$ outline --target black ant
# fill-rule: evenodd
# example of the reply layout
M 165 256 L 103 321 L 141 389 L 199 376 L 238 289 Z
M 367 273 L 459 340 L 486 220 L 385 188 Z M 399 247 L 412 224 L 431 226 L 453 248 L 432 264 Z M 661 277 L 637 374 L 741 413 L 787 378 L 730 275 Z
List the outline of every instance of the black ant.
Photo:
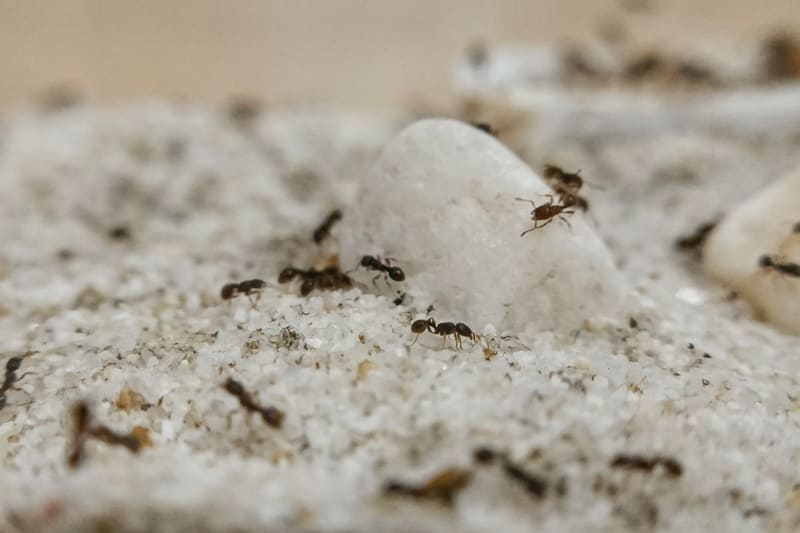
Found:
M 768 255 L 764 255 L 759 258 L 758 264 L 761 268 L 774 270 L 783 274 L 795 277 L 800 277 L 800 264 L 788 262 L 783 262 L 777 257 Z
M 73 432 L 73 442 L 67 458 L 68 464 L 71 468 L 75 468 L 81 464 L 85 456 L 84 445 L 89 438 L 93 438 L 111 445 L 123 446 L 133 453 L 139 453 L 142 443 L 132 434 L 122 434 L 114 431 L 104 425 L 93 423 L 93 415 L 87 401 L 79 401 L 72 406 Z
M 260 298 L 260 293 L 266 286 L 266 282 L 260 279 L 252 279 L 236 283 L 230 283 L 223 286 L 220 293 L 222 299 L 226 300 L 235 298 L 240 294 L 246 294 L 253 304 L 252 295 L 257 294 Z
M 348 275 L 340 271 L 339 266 L 330 266 L 320 270 L 313 269 L 305 270 L 299 269 L 292 267 L 288 267 L 281 271 L 278 278 L 278 282 L 282 284 L 297 278 L 302 280 L 300 292 L 305 297 L 315 289 L 322 290 L 327 290 L 346 289 L 352 287 L 352 280 Z
M 269 406 L 263 407 L 257 404 L 250 394 L 245 390 L 243 385 L 232 378 L 229 378 L 223 385 L 226 391 L 238 398 L 241 405 L 247 410 L 251 412 L 258 412 L 266 424 L 275 429 L 281 429 L 284 417 L 284 413 L 277 408 Z
M 411 331 L 417 334 L 414 343 L 416 342 L 419 336 L 427 330 L 428 332 L 442 336 L 444 345 L 447 336 L 453 335 L 455 340 L 456 348 L 463 349 L 462 337 L 468 338 L 474 342 L 478 342 L 479 336 L 472 331 L 470 327 L 463 323 L 442 322 L 437 324 L 433 318 L 415 320 L 411 326 Z
M 481 122 L 475 122 L 471 125 L 487 134 L 495 137 L 497 136 L 497 132 L 489 123 Z
M 675 244 L 679 249 L 688 251 L 698 249 L 704 244 L 708 236 L 717 224 L 716 220 L 699 225 L 692 234 L 677 239 Z
M 5 374 L 3 383 L 0 386 L 0 409 L 3 409 L 7 403 L 7 398 L 6 394 L 18 379 L 21 379 L 22 376 L 17 376 L 16 372 L 21 367 L 22 361 L 22 357 L 16 356 L 18 357 L 13 357 L 8 360 L 5 367 Z
M 535 222 L 533 227 L 523 232 L 520 236 L 524 236 L 531 231 L 542 228 L 549 224 L 553 219 L 557 217 L 569 227 L 572 227 L 564 215 L 574 213 L 574 211 L 568 209 L 568 205 L 554 203 L 554 199 L 552 195 L 544 195 L 551 199 L 538 207 L 532 200 L 520 198 L 516 198 L 516 200 L 530 202 L 533 207 L 531 213 L 531 220 Z M 540 221 L 545 221 L 544 224 L 539 225 Z
M 639 455 L 617 454 L 610 463 L 611 468 L 618 468 L 632 470 L 652 471 L 656 467 L 660 465 L 663 467 L 667 474 L 673 477 L 680 477 L 683 472 L 683 468 L 680 462 L 671 457 L 663 456 L 659 456 L 647 457 Z
M 330 213 L 318 227 L 314 231 L 312 236 L 315 243 L 319 244 L 320 243 L 327 238 L 333 225 L 342 218 L 342 213 L 338 208 Z
M 499 462 L 504 472 L 508 478 L 522 486 L 533 496 L 539 498 L 543 498 L 546 494 L 548 486 L 547 480 L 534 473 L 527 471 L 517 464 L 514 463 L 505 453 L 486 447 L 481 447 L 473 450 L 473 458 L 475 462 L 480 465 L 490 465 L 496 462 Z
M 382 274 L 384 275 L 384 279 L 390 278 L 394 281 L 401 282 L 405 280 L 405 272 L 400 268 L 395 266 L 391 266 L 390 260 L 386 259 L 384 264 L 379 257 L 368 255 L 361 257 L 360 266 L 367 268 L 369 270 L 377 271 L 380 273 L 373 278 L 373 285 L 375 284 L 375 280 Z

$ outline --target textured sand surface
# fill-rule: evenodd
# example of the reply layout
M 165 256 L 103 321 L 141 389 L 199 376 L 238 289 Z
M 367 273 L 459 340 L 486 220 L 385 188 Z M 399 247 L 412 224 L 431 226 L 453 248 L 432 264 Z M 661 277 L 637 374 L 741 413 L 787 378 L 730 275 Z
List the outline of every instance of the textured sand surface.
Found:
M 466 340 L 462 352 L 429 333 L 415 341 L 408 325 L 437 303 L 411 276 L 390 290 L 356 270 L 354 289 L 299 295 L 297 284 L 277 285 L 276 276 L 287 265 L 306 267 L 335 251 L 338 228 L 322 247 L 311 242 L 311 231 L 334 205 L 355 213 L 358 185 L 382 146 L 410 120 L 319 109 L 273 109 L 250 125 L 234 124 L 219 110 L 154 103 L 115 108 L 79 107 L 48 114 L 28 110 L 3 116 L 0 143 L 0 352 L 4 359 L 26 353 L 0 417 L 0 528 L 6 531 L 726 531 L 795 530 L 800 522 L 797 463 L 800 458 L 800 364 L 797 340 L 758 322 L 747 304 L 704 276 L 695 257 L 675 251 L 673 241 L 798 164 L 796 121 L 775 127 L 758 113 L 786 101 L 786 94 L 763 90 L 746 97 L 755 111 L 706 128 L 679 121 L 643 128 L 634 117 L 598 117 L 582 95 L 561 95 L 560 106 L 545 106 L 499 137 L 537 169 L 546 161 L 582 170 L 591 207 L 587 220 L 603 238 L 636 302 L 629 312 L 585 316 L 581 327 L 558 333 L 535 328 L 483 330 L 493 354 Z M 92 439 L 80 468 L 67 468 L 71 404 L 88 399 L 97 421 L 125 433 L 140 425 L 152 443 L 136 454 Z M 452 500 L 383 494 L 387 482 L 420 484 L 447 466 L 470 471 L 470 481 Z M 285 412 L 283 427 L 276 430 L 242 408 L 220 385 L 230 376 L 240 381 L 260 401 Z M 257 277 L 270 283 L 256 301 L 219 299 L 222 284 Z M 689 116 L 699 103 L 690 97 L 656 105 L 662 114 Z M 483 445 L 508 455 L 508 464 L 475 465 L 473 451 Z M 623 468 L 630 454 L 641 454 L 640 468 Z M 544 229 L 570 239 L 569 231 L 554 223 Z M 529 207 L 520 205 L 519 225 L 529 222 Z M 395 289 L 408 294 L 398 305 Z

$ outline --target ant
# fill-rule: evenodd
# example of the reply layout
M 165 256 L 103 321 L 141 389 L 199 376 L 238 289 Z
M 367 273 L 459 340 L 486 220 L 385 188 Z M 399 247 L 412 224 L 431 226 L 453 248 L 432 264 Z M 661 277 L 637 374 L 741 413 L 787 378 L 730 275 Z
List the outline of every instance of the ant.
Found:
M 327 238 L 333 225 L 342 218 L 342 212 L 338 209 L 334 209 L 314 231 L 312 236 L 314 242 L 318 244 Z
M 677 239 L 675 245 L 682 250 L 690 250 L 699 249 L 705 242 L 709 234 L 717 226 L 717 221 L 713 221 L 700 224 L 692 234 Z
M 123 446 L 133 453 L 139 453 L 142 443 L 132 434 L 120 434 L 101 424 L 94 424 L 91 409 L 86 401 L 79 401 L 72 406 L 73 432 L 73 443 L 67 458 L 68 464 L 71 468 L 76 468 L 81 464 L 85 456 L 84 445 L 89 438 L 93 438 L 111 445 Z
M 255 294 L 259 297 L 261 292 L 266 286 L 266 282 L 260 279 L 252 279 L 236 283 L 230 283 L 223 286 L 220 294 L 222 299 L 227 300 L 237 297 L 240 294 L 246 294 L 253 304 L 252 295 Z
M 519 465 L 514 463 L 506 454 L 488 447 L 479 447 L 473 451 L 473 459 L 476 464 L 483 465 L 491 465 L 499 461 L 503 471 L 508 478 L 522 486 L 533 496 L 539 498 L 543 498 L 546 494 L 548 486 L 547 480 L 532 472 L 527 471 Z
M 418 334 L 414 342 L 415 344 L 420 334 L 424 333 L 426 330 L 431 333 L 440 335 L 443 339 L 443 347 L 446 342 L 446 337 L 450 335 L 454 336 L 456 348 L 463 349 L 462 337 L 468 338 L 474 342 L 478 342 L 479 336 L 472 331 L 470 327 L 463 323 L 442 322 L 437 324 L 433 318 L 415 320 L 411 326 L 411 332 Z
M 360 265 L 370 270 L 376 271 L 380 272 L 373 279 L 373 285 L 375 284 L 375 280 L 383 273 L 385 279 L 387 279 L 387 285 L 388 283 L 388 277 L 397 282 L 401 282 L 405 280 L 405 272 L 400 268 L 395 266 L 391 266 L 390 259 L 386 258 L 385 263 L 378 257 L 366 255 L 361 258 Z
M 16 372 L 21 366 L 23 357 L 17 356 L 9 359 L 6 364 L 5 369 L 5 376 L 2 385 L 0 385 L 0 409 L 3 409 L 7 403 L 7 398 L 6 393 L 14 384 L 18 380 L 25 375 L 21 376 L 17 376 Z
M 301 290 L 300 288 L 301 295 L 306 296 L 311 293 L 314 289 L 323 290 L 349 289 L 352 285 L 352 280 L 348 275 L 340 271 L 339 266 L 330 266 L 320 270 L 313 269 L 305 270 L 299 269 L 292 267 L 288 267 L 281 271 L 278 278 L 278 282 L 282 284 L 297 278 L 302 279 Z
M 515 198 L 516 200 L 530 202 L 533 207 L 531 213 L 531 220 L 535 222 L 533 227 L 523 232 L 520 236 L 524 236 L 531 231 L 542 228 L 550 223 L 553 219 L 557 217 L 571 228 L 571 225 L 564 215 L 575 213 L 571 210 L 568 210 L 569 205 L 554 203 L 554 197 L 548 193 L 549 201 L 537 207 L 532 200 L 520 198 Z M 539 225 L 539 221 L 545 221 L 544 224 Z
M 778 257 L 767 255 L 762 255 L 759 259 L 758 263 L 761 268 L 774 270 L 783 274 L 800 278 L 800 264 L 788 262 L 782 262 Z
M 648 457 L 639 455 L 617 454 L 610 463 L 611 468 L 618 468 L 632 470 L 652 471 L 656 467 L 661 465 L 669 476 L 676 477 L 680 477 L 683 472 L 683 467 L 679 461 L 671 457 L 665 456 L 658 456 Z
M 391 480 L 385 484 L 383 490 L 385 494 L 394 494 L 407 496 L 415 498 L 437 500 L 445 504 L 451 505 L 457 493 L 466 487 L 473 477 L 470 471 L 460 468 L 445 468 L 434 475 L 423 483 L 418 485 L 412 485 L 402 482 Z
M 226 391 L 238 398 L 239 402 L 247 411 L 259 413 L 266 424 L 275 429 L 281 429 L 284 417 L 284 413 L 278 409 L 270 406 L 264 407 L 257 404 L 250 394 L 245 390 L 243 385 L 232 378 L 229 378 L 223 385 Z
M 561 203 L 564 207 L 571 207 L 576 206 L 586 212 L 589 208 L 589 204 L 579 193 L 584 183 L 583 179 L 579 176 L 580 171 L 573 173 L 567 172 L 554 165 L 548 164 L 544 166 L 543 174 L 546 180 L 557 194 Z
M 489 135 L 496 137 L 497 135 L 497 130 L 494 129 L 491 124 L 484 122 L 472 122 L 472 126 L 479 130 L 480 130 Z

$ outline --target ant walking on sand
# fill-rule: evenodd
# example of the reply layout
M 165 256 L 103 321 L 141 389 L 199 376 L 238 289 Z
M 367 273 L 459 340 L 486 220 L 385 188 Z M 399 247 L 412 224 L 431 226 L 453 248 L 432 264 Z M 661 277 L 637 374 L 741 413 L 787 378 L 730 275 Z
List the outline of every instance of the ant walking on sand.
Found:
M 433 318 L 415 320 L 411 326 L 411 331 L 417 334 L 414 343 L 418 340 L 419 335 L 427 331 L 442 336 L 443 340 L 443 346 L 445 345 L 447 337 L 453 334 L 457 350 L 463 349 L 462 337 L 468 338 L 474 342 L 478 342 L 479 336 L 472 331 L 470 327 L 463 323 L 442 322 L 437 324 Z
M 230 283 L 223 286 L 220 295 L 223 300 L 227 300 L 235 298 L 240 294 L 246 294 L 250 300 L 251 304 L 254 303 L 252 296 L 257 294 L 257 299 L 260 298 L 260 293 L 266 286 L 266 282 L 260 279 L 253 279 L 235 283 Z
M 17 371 L 21 366 L 23 357 L 34 352 L 29 352 L 20 356 L 11 357 L 6 363 L 4 379 L 2 385 L 0 385 L 0 411 L 7 405 L 7 391 L 13 387 L 15 382 L 22 378 L 26 373 L 21 376 L 17 376 Z
M 538 206 L 531 200 L 517 197 L 516 200 L 521 201 L 530 202 L 533 208 L 530 214 L 531 219 L 534 223 L 534 227 L 530 228 L 522 233 L 521 236 L 524 236 L 531 231 L 542 228 L 549 224 L 553 219 L 557 218 L 565 223 L 571 228 L 570 223 L 564 215 L 570 214 L 574 214 L 574 210 L 568 210 L 569 206 L 562 204 L 555 203 L 553 195 L 543 195 L 549 197 L 549 201 Z M 545 222 L 540 225 L 541 220 Z
M 330 266 L 320 270 L 313 269 L 305 270 L 299 269 L 292 267 L 287 267 L 281 271 L 278 278 L 278 282 L 283 284 L 298 278 L 302 280 L 300 291 L 302 296 L 306 296 L 311 293 L 314 289 L 321 290 L 327 290 L 346 289 L 352 287 L 352 279 L 345 273 L 341 272 L 338 266 Z
M 360 266 L 367 268 L 369 270 L 377 271 L 378 273 L 372 280 L 374 286 L 376 280 L 383 274 L 385 280 L 387 280 L 387 286 L 389 277 L 394 281 L 401 282 L 405 280 L 405 273 L 401 268 L 391 265 L 391 260 L 388 258 L 383 261 L 378 257 L 370 255 L 366 255 L 361 258 Z
M 277 408 L 269 406 L 265 407 L 258 405 L 251 395 L 247 392 L 242 384 L 232 378 L 229 378 L 223 385 L 224 389 L 237 398 L 242 406 L 248 411 L 258 413 L 262 418 L 266 424 L 275 429 L 281 429 L 284 417 L 284 413 Z
M 87 440 L 93 438 L 111 445 L 123 446 L 133 453 L 139 453 L 142 444 L 134 434 L 120 434 L 101 424 L 94 423 L 91 409 L 86 401 L 78 401 L 73 406 L 71 412 L 73 423 L 73 441 L 67 459 L 68 465 L 72 468 L 78 467 L 83 461 L 85 457 L 84 447 Z

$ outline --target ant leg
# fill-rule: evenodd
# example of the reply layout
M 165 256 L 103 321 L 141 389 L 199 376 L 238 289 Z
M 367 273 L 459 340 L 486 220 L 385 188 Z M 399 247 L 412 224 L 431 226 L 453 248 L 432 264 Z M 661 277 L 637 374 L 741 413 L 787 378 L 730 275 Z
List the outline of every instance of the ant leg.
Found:
M 544 227 L 553 221 L 553 218 L 549 218 L 545 223 L 540 226 L 538 226 L 538 228 L 542 228 Z
M 529 232 L 537 229 L 541 227 L 544 227 L 547 223 L 544 224 L 540 226 L 539 223 L 538 225 L 539 220 L 534 220 L 534 226 L 531 228 L 522 233 L 521 236 L 523 236 Z
M 572 232 L 572 228 L 570 223 L 567 219 L 567 218 L 563 216 L 559 216 L 559 221 L 560 221 L 566 224 L 571 232 Z
M 515 197 L 515 200 L 520 201 L 529 202 L 535 210 L 536 207 L 536 205 L 533 201 L 533 200 L 521 198 L 519 197 Z
M 372 283 L 376 290 L 378 289 L 376 282 L 376 281 L 380 276 L 382 274 L 378 273 L 372 280 Z
M 410 344 L 412 345 L 416 343 L 417 342 L 420 335 L 421 334 L 417 334 L 414 341 Z
M 454 334 L 456 348 L 459 350 L 463 350 L 463 345 L 461 341 L 461 336 L 457 333 Z
M 391 289 L 392 287 L 389 281 L 388 275 L 384 273 L 384 280 L 386 284 L 387 288 Z

